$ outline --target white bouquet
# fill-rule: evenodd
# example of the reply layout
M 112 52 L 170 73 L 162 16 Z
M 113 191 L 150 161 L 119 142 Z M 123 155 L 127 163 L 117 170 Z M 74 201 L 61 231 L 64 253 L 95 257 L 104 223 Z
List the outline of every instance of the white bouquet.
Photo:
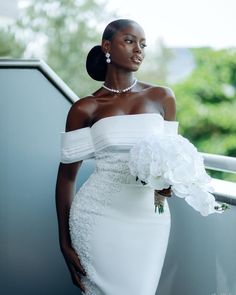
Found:
M 221 205 L 215 201 L 215 197 L 211 193 L 214 191 L 210 185 L 211 178 L 206 172 L 204 165 L 203 158 L 194 145 L 188 140 L 182 136 L 177 134 L 156 134 L 142 139 L 130 149 L 129 165 L 130 173 L 144 184 L 146 184 L 156 190 L 162 190 L 170 187 L 175 195 L 181 198 L 184 198 L 187 203 L 204 216 L 217 212 L 218 213 L 222 212 L 229 207 L 224 203 Z

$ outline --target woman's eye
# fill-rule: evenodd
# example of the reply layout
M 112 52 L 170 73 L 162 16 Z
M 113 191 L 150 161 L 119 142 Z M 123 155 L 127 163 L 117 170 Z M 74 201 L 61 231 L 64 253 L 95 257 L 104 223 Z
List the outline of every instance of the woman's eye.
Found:
M 147 47 L 147 45 L 143 43 L 139 46 L 141 46 L 143 48 Z
M 125 39 L 125 43 L 126 42 L 130 44 L 132 43 L 132 40 L 130 39 Z

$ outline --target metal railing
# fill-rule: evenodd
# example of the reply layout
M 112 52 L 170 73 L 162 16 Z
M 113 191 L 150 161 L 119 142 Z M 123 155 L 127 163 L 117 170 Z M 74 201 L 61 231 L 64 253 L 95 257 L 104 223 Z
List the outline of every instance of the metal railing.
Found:
M 204 158 L 204 163 L 206 168 L 209 169 L 219 171 L 229 172 L 232 173 L 236 173 L 236 158 L 231 157 L 227 156 L 212 154 L 205 153 L 201 153 Z
M 205 153 L 201 153 L 204 159 L 204 164 L 206 169 L 231 173 L 236 173 L 236 158 L 227 156 L 212 154 Z M 217 200 L 219 201 L 226 202 L 233 205 L 236 205 L 236 183 L 224 180 L 213 178 L 212 181 L 212 187 L 213 185 L 215 191 L 214 194 L 215 195 Z
M 29 59 L 31 60 L 25 59 L 0 59 L 0 68 L 7 68 L 11 69 L 16 68 L 25 69 L 29 69 L 31 68 L 39 70 L 61 93 L 72 103 L 78 100 L 79 98 L 67 85 L 46 63 L 42 60 L 36 59 Z
M 29 69 L 32 68 L 39 70 L 59 91 L 72 103 L 78 100 L 79 98 L 65 83 L 43 60 L 35 59 L 29 59 L 31 60 L 23 59 L 0 59 L 0 68 L 25 68 Z M 206 169 L 221 171 L 232 173 L 236 173 L 236 158 L 225 156 L 205 153 L 201 153 L 204 158 L 204 162 Z M 231 204 L 236 205 L 236 183 L 231 182 L 212 178 L 212 184 L 215 190 L 214 194 L 216 195 L 217 200 L 227 202 Z

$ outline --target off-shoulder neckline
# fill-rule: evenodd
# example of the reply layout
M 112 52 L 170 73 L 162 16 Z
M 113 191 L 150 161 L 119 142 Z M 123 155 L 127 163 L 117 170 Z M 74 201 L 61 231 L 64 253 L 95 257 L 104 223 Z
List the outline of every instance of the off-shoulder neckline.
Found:
M 92 128 L 96 126 L 98 124 L 108 119 L 111 119 L 123 117 L 138 117 L 140 116 L 153 115 L 151 116 L 155 115 L 160 117 L 160 118 L 164 120 L 164 118 L 160 115 L 162 114 L 156 113 L 142 113 L 138 114 L 130 114 L 118 115 L 108 116 L 100 119 L 91 125 L 93 126 L 89 127 Z
M 74 132 L 80 130 L 88 129 L 92 129 L 99 125 L 101 123 L 109 119 L 119 118 L 124 117 L 132 117 L 149 116 L 156 116 L 160 118 L 165 122 L 172 123 L 178 123 L 178 121 L 169 121 L 165 120 L 161 114 L 157 113 L 142 113 L 138 114 L 130 114 L 118 115 L 108 116 L 100 119 L 94 123 L 91 125 L 93 126 L 81 128 L 65 132 L 65 131 L 61 133 L 67 133 Z

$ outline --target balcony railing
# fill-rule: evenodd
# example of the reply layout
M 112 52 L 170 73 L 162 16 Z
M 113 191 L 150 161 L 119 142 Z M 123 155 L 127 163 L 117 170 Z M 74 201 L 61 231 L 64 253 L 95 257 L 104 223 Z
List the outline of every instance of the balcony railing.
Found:
M 0 59 L 0 68 L 13 68 L 28 69 L 33 68 L 39 70 L 56 88 L 72 103 L 78 100 L 79 98 L 67 85 L 43 60 L 35 59 L 29 59 L 31 60 L 23 59 Z
M 227 156 L 212 154 L 205 153 L 201 153 L 204 158 L 204 160 L 205 168 L 208 169 L 216 171 L 221 171 L 231 173 L 236 173 L 236 158 Z M 233 205 L 236 205 L 236 183 L 219 179 L 213 178 L 212 180 L 212 184 L 214 188 L 215 192 L 214 193 L 215 195 L 217 200 L 220 201 L 226 202 Z

